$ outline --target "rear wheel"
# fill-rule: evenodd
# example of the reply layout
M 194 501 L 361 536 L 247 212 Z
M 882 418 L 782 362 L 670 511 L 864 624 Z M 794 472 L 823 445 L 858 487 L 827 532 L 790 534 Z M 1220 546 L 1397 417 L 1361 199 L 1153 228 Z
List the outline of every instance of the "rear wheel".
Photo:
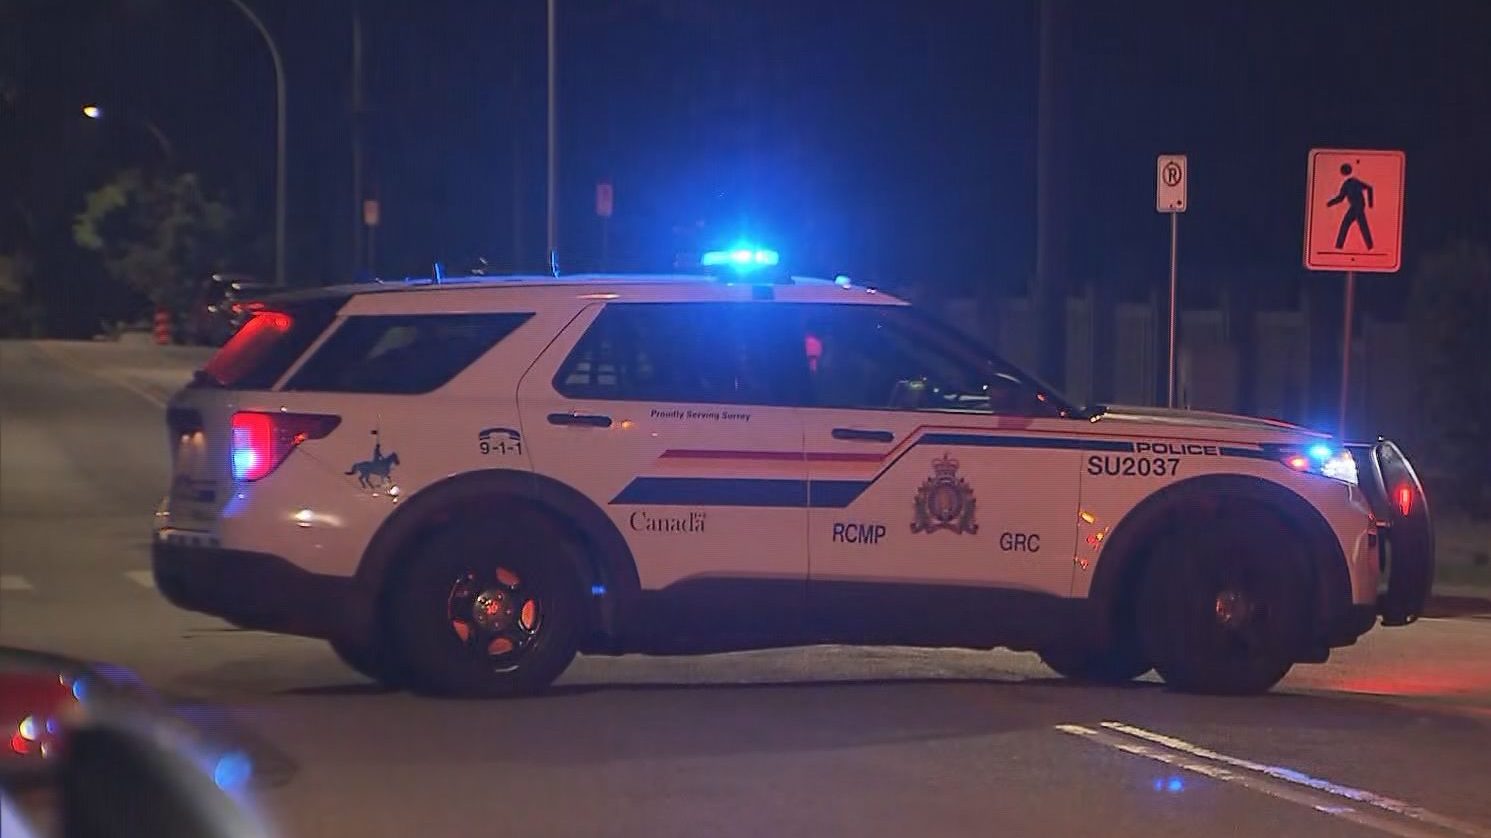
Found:
M 453 525 L 427 542 L 402 575 L 393 594 L 393 626 L 400 658 L 416 687 L 438 694 L 494 697 L 529 694 L 545 689 L 573 660 L 585 621 L 580 583 L 563 540 L 537 528 L 504 526 L 503 522 L 472 522 Z
M 1151 668 L 1150 664 L 1133 644 L 1119 644 L 1109 648 L 1088 650 L 1058 648 L 1043 650 L 1039 653 L 1041 660 L 1050 668 L 1066 678 L 1077 681 L 1093 683 L 1116 684 L 1130 681 L 1148 672 Z
M 1219 694 L 1253 694 L 1267 691 L 1287 673 L 1306 643 L 1310 577 L 1288 529 L 1264 508 L 1247 507 L 1208 519 L 1190 521 L 1155 547 L 1140 584 L 1137 615 L 1143 650 L 1167 684 L 1181 690 Z

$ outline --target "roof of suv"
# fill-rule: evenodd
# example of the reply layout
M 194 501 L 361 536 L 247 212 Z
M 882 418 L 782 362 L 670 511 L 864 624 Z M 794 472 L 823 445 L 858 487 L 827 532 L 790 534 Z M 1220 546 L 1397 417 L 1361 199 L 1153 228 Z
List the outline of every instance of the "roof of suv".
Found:
M 644 298 L 651 296 L 647 291 L 656 291 L 659 298 L 667 298 L 669 291 L 687 291 L 690 298 L 710 296 L 709 289 L 719 288 L 721 299 L 736 299 L 741 288 L 756 287 L 772 289 L 772 293 L 764 298 L 797 301 L 867 302 L 865 295 L 876 295 L 875 302 L 894 304 L 902 301 L 873 289 L 820 278 L 795 276 L 772 282 L 735 281 L 701 274 L 576 274 L 557 277 L 546 275 L 510 275 L 421 278 L 369 283 L 343 284 L 293 291 L 276 295 L 271 299 L 284 302 L 388 293 L 412 293 L 421 291 L 475 289 L 535 289 L 582 288 L 591 293 L 619 292 L 627 297 Z

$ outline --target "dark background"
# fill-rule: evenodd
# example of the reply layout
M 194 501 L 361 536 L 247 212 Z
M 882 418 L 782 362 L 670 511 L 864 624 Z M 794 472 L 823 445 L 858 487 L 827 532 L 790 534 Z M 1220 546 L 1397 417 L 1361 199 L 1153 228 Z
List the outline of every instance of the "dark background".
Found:
M 775 243 L 794 266 L 951 293 L 1023 294 L 1034 267 L 1039 14 L 1035 0 L 561 0 L 561 265 L 577 269 L 597 266 L 601 231 L 592 206 L 596 180 L 615 181 L 610 268 L 667 269 L 678 252 L 745 233 Z M 1154 154 L 1185 151 L 1191 158 L 1190 209 L 1181 220 L 1181 279 L 1187 303 L 1211 304 L 1224 289 L 1266 305 L 1295 305 L 1304 286 L 1339 288 L 1336 275 L 1310 275 L 1299 267 L 1306 151 L 1313 146 L 1400 148 L 1407 152 L 1406 272 L 1422 254 L 1457 239 L 1491 242 L 1491 2 L 1472 0 L 1211 3 L 1162 0 L 1118 3 L 1065 0 L 1052 6 L 1053 228 L 1058 279 L 1073 290 L 1093 282 L 1114 298 L 1143 298 L 1166 282 L 1167 221 L 1153 210 Z M 289 92 L 289 272 L 292 283 L 319 284 L 355 276 L 358 213 L 352 193 L 352 18 L 359 11 L 365 39 L 365 179 L 383 208 L 372 266 L 383 276 L 428 275 L 436 259 L 451 267 L 481 255 L 499 269 L 544 269 L 544 3 L 540 0 L 251 0 L 284 52 Z M 146 114 L 173 140 L 179 169 L 196 171 L 250 221 L 234 267 L 269 277 L 272 263 L 273 74 L 261 37 L 227 0 L 0 0 L 0 81 L 5 102 L 0 137 L 0 252 L 33 252 L 40 272 L 35 297 L 122 307 L 129 297 L 98 279 L 98 265 L 71 245 L 69 226 L 87 191 L 156 153 L 150 136 L 120 112 Z M 1392 309 L 1402 298 L 1399 277 L 1365 277 L 1364 305 Z M 81 119 L 80 104 L 104 103 L 108 119 Z M 58 316 L 57 328 L 97 319 Z

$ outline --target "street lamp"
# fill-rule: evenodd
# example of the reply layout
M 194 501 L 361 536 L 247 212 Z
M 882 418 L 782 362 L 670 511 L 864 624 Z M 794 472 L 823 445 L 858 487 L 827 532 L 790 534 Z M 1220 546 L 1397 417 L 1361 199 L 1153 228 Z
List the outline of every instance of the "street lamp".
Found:
M 286 102 L 284 70 L 280 54 L 274 41 L 268 30 L 255 13 L 241 0 L 230 0 L 249 20 L 261 35 L 270 53 L 276 78 L 276 157 L 275 194 L 275 285 L 281 286 L 285 285 L 286 190 Z
M 141 114 L 131 111 L 126 111 L 128 116 L 139 122 L 151 135 L 161 150 L 164 158 L 168 163 L 174 160 L 174 147 L 166 135 L 153 121 Z M 101 106 L 95 103 L 88 103 L 81 107 L 82 116 L 92 120 L 102 120 L 105 116 L 105 111 Z

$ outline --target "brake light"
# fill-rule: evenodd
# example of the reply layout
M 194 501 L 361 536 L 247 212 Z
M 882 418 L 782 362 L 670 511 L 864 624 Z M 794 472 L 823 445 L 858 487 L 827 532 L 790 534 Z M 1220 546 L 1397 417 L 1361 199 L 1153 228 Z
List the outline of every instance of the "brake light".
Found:
M 340 423 L 340 417 L 330 415 L 243 411 L 235 413 L 232 418 L 231 466 L 235 480 L 250 482 L 266 477 L 286 459 L 296 446 L 310 439 L 320 439 L 332 432 Z
M 1413 497 L 1414 493 L 1412 488 L 1405 484 L 1398 487 L 1395 493 L 1395 499 L 1398 510 L 1403 517 L 1409 516 L 1413 506 Z

